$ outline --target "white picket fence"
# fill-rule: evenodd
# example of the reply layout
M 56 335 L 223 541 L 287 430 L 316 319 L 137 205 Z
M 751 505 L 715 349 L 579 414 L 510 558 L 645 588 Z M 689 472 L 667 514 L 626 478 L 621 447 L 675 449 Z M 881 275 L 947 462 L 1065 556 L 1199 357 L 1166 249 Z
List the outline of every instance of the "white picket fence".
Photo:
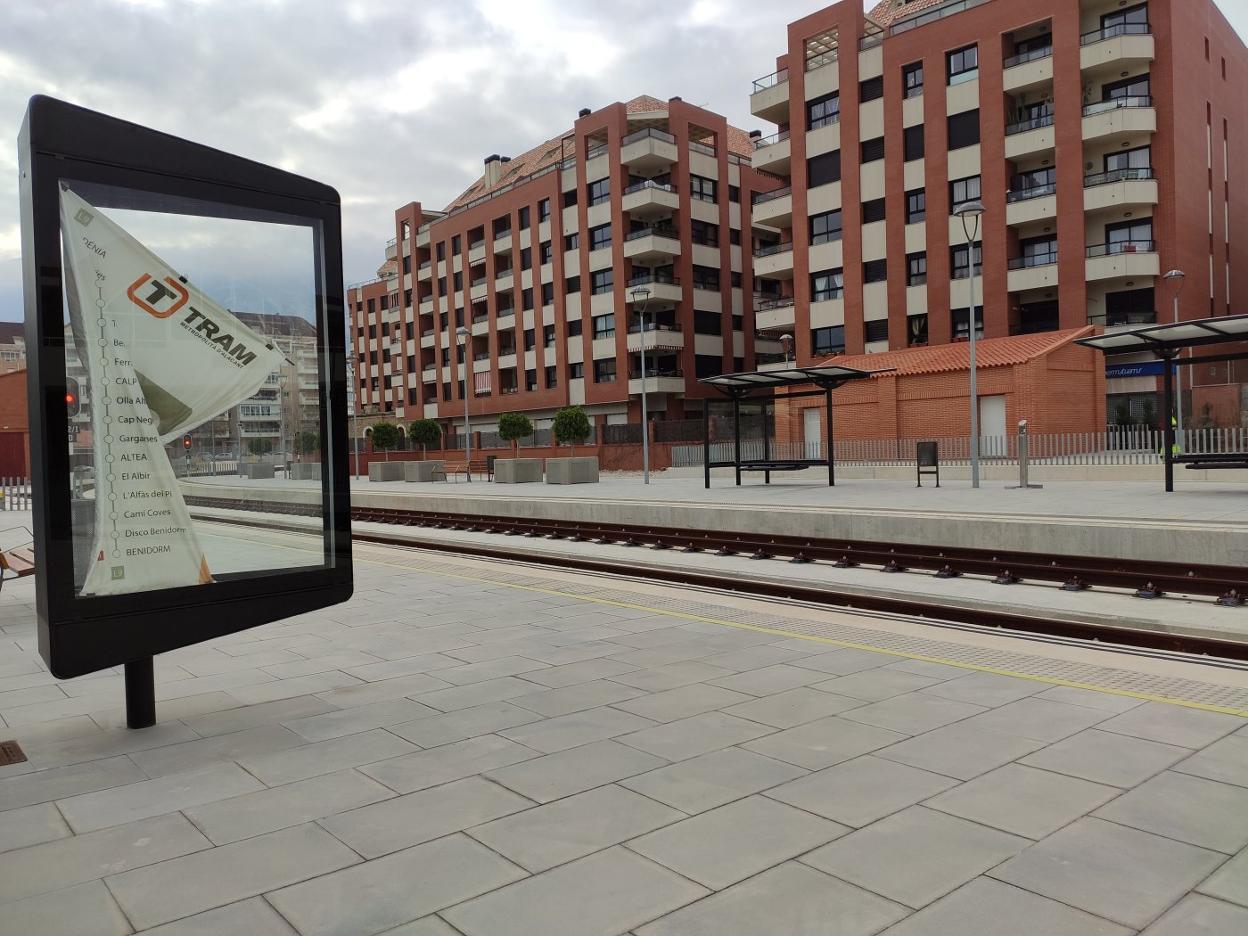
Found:
M 0 481 L 0 510 L 9 511 L 28 511 L 32 509 L 32 486 L 29 478 L 3 477 Z

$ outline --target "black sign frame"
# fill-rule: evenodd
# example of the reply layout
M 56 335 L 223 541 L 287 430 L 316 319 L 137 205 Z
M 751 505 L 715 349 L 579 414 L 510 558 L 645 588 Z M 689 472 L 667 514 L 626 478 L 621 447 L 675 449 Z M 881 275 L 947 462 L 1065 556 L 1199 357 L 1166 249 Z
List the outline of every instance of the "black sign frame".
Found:
M 55 677 L 66 678 L 125 664 L 131 727 L 152 723 L 155 714 L 133 711 L 150 705 L 151 656 L 341 602 L 353 593 L 346 431 L 347 391 L 340 196 L 333 188 L 287 172 L 44 96 L 31 98 L 19 138 L 20 199 L 31 443 L 39 652 Z M 323 535 L 328 566 L 235 577 L 206 586 L 193 586 L 109 596 L 75 596 L 71 533 L 71 466 L 66 441 L 67 414 L 63 279 L 58 182 L 69 178 L 168 197 L 196 199 L 249 211 L 275 212 L 308 220 L 314 235 L 318 340 Z

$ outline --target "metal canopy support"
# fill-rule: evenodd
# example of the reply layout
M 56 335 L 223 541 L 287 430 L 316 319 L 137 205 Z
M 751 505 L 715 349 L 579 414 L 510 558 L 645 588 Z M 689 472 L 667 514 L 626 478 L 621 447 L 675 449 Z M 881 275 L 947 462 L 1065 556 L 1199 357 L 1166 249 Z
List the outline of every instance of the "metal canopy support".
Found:
M 742 479 L 741 474 L 741 445 L 740 434 L 741 430 L 740 413 L 740 405 L 741 399 L 740 395 L 733 393 L 734 446 L 735 486 L 741 486 Z
M 1174 377 L 1175 369 L 1173 359 L 1177 352 L 1168 351 L 1164 353 L 1158 352 L 1164 363 L 1163 386 L 1163 452 L 1165 487 L 1165 492 L 1173 492 L 1174 488 L 1174 446 L 1175 442 Z
M 767 414 L 768 414 L 768 401 L 764 400 L 762 404 L 763 447 L 763 458 L 766 463 L 770 460 L 770 450 Z M 769 470 L 764 472 L 764 476 L 765 484 L 770 484 L 770 477 L 771 473 Z
M 710 489 L 711 473 L 711 442 L 710 438 L 711 428 L 711 418 L 710 414 L 711 404 L 709 397 L 704 403 L 704 488 Z
M 834 449 L 834 430 L 832 396 L 832 387 L 828 385 L 825 389 L 825 406 L 827 421 L 827 450 L 826 454 L 829 486 L 835 486 Z

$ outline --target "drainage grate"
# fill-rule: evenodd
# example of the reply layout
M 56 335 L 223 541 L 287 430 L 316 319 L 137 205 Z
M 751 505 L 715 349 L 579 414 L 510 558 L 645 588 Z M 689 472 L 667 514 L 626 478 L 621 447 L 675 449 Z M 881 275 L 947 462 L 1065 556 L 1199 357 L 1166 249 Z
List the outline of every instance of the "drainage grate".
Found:
M 13 740 L 9 740 L 0 742 L 0 767 L 13 765 L 26 762 L 27 758 L 17 741 Z

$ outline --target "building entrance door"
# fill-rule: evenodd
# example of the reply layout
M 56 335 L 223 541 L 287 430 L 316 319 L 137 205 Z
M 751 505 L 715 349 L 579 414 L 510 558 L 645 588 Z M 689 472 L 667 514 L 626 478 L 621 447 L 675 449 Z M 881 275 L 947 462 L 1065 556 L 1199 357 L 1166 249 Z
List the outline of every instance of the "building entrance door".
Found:
M 803 458 L 818 459 L 823 457 L 821 450 L 821 423 L 819 407 L 811 407 L 803 410 L 803 441 L 804 447 Z
M 1005 457 L 1008 453 L 1008 442 L 1006 436 L 1006 403 L 1004 394 L 980 397 L 979 406 L 980 449 L 982 457 Z

